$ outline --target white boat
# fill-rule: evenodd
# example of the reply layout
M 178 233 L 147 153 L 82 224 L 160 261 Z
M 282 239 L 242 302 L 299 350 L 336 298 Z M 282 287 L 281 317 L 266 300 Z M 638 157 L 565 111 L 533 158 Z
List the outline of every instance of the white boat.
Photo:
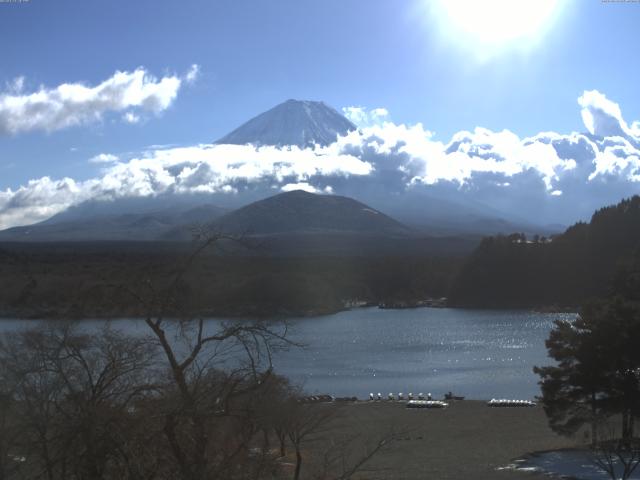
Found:
M 432 408 L 439 409 L 448 407 L 448 404 L 446 402 L 434 400 L 411 400 L 406 403 L 406 408 Z
M 532 401 L 528 400 L 504 399 L 492 399 L 486 404 L 490 407 L 535 407 L 536 403 Z

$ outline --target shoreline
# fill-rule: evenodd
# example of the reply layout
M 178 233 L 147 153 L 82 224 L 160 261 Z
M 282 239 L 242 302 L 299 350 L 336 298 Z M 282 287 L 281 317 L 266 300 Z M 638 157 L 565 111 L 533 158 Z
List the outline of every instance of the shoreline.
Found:
M 300 312 L 285 311 L 265 313 L 258 313 L 249 309 L 230 311 L 205 311 L 192 314 L 193 318 L 205 318 L 209 319 L 224 318 L 243 320 L 263 320 L 267 319 L 280 320 L 286 320 L 298 318 L 311 318 L 334 315 L 345 311 L 373 308 L 388 310 L 427 309 L 476 310 L 488 311 L 492 310 L 499 311 L 516 311 L 546 314 L 577 313 L 579 309 L 575 307 L 560 307 L 556 306 L 544 307 L 481 307 L 453 305 L 432 305 L 422 304 L 411 306 L 390 307 L 382 303 L 369 302 L 357 305 L 351 305 L 340 308 L 332 308 L 298 311 Z M 125 313 L 112 314 L 91 312 L 87 312 L 83 315 L 70 315 L 52 311 L 35 309 L 27 312 L 21 310 L 9 311 L 0 311 L 0 321 L 5 320 L 62 320 L 86 318 L 97 320 L 132 319 L 144 319 L 144 316 L 132 315 Z

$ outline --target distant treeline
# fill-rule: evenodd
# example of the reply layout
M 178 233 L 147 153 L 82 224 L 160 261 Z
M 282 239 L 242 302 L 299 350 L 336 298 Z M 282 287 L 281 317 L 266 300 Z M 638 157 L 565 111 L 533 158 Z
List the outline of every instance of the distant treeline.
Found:
M 469 256 L 455 249 L 436 249 L 430 254 L 400 249 L 394 255 L 369 253 L 364 246 L 360 255 L 305 255 L 295 256 L 263 255 L 259 249 L 250 249 L 248 254 L 221 254 L 214 244 L 195 258 L 176 288 L 168 283 L 184 265 L 195 247 L 187 243 L 147 242 L 96 242 L 24 244 L 0 244 L 0 316 L 84 316 L 99 317 L 149 314 L 137 299 L 149 293 L 160 296 L 169 288 L 177 294 L 175 315 L 190 314 L 241 316 L 307 315 L 328 313 L 363 304 L 378 304 L 411 306 L 429 298 L 448 297 L 450 306 L 490 308 L 576 308 L 588 298 L 606 296 L 614 289 L 619 292 L 626 288 L 620 279 L 633 277 L 628 271 L 640 272 L 640 196 L 635 196 L 616 205 L 598 210 L 589 223 L 579 223 L 553 238 L 516 234 L 484 238 Z
M 194 314 L 241 316 L 304 315 L 334 312 L 353 305 L 402 302 L 408 304 L 428 298 L 445 296 L 464 257 L 387 256 L 337 257 L 283 257 L 216 255 L 214 249 L 205 251 L 195 258 L 176 289 L 168 285 L 176 271 L 184 267 L 192 249 L 183 246 L 174 248 L 167 244 L 102 244 L 75 244 L 7 245 L 0 246 L 0 313 L 4 316 L 82 316 L 93 317 L 139 315 L 148 314 L 138 297 L 154 292 L 158 296 L 171 287 L 177 296 L 175 315 Z
M 604 208 L 596 212 L 589 223 L 577 223 L 562 234 L 550 239 L 538 238 L 528 239 L 521 234 L 485 238 L 465 263 L 452 285 L 450 293 L 450 303 L 457 306 L 502 308 L 543 307 L 572 307 L 580 305 L 588 298 L 606 296 L 614 290 L 618 292 L 630 287 L 620 283 L 631 277 L 629 270 L 638 272 L 640 253 L 640 196 L 635 196 L 614 206 Z

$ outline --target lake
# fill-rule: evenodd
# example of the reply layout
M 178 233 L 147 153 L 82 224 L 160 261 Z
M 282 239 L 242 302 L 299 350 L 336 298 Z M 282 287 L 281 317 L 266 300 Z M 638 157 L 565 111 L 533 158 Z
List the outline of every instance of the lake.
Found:
M 427 308 L 398 310 L 366 308 L 347 311 L 333 315 L 295 321 L 291 339 L 308 344 L 305 349 L 280 353 L 274 360 L 276 370 L 303 384 L 307 391 L 342 396 L 368 397 L 369 392 L 387 394 L 391 392 L 431 393 L 438 398 L 448 391 L 474 399 L 489 399 L 493 397 L 531 398 L 539 394 L 538 377 L 531 372 L 534 365 L 550 364 L 544 343 L 556 318 L 573 318 L 575 314 L 546 314 L 523 311 L 472 310 Z
M 546 365 L 550 363 L 544 344 L 555 318 L 571 319 L 576 314 L 547 314 L 524 311 L 446 309 L 426 308 L 399 310 L 386 310 L 375 308 L 360 308 L 325 316 L 292 320 L 290 338 L 307 346 L 276 353 L 274 363 L 277 372 L 288 376 L 310 393 L 327 393 L 337 396 L 357 396 L 364 399 L 370 392 L 386 394 L 390 392 L 431 393 L 436 399 L 449 391 L 472 399 L 509 398 L 532 398 L 539 394 L 538 379 L 532 372 L 533 365 Z M 12 330 L 34 323 L 20 320 L 0 320 L 0 331 Z M 115 324 L 132 331 L 145 331 L 140 320 L 118 320 Z
M 561 450 L 557 451 L 548 451 L 530 455 L 516 463 L 516 470 L 542 472 L 558 478 L 573 478 L 583 480 L 607 480 L 611 478 L 596 462 L 598 459 L 606 464 L 606 457 L 602 455 L 596 455 L 591 452 L 582 450 Z M 619 475 L 615 478 L 622 478 L 622 473 L 624 469 L 619 460 L 614 457 L 613 462 L 615 472 Z M 629 480 L 640 480 L 640 471 L 635 471 L 629 478 Z

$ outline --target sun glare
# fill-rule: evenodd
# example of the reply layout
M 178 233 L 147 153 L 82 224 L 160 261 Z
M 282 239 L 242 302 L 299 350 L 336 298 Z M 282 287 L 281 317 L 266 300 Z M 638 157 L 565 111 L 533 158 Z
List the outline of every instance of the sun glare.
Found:
M 439 0 L 437 17 L 447 35 L 454 36 L 455 40 L 463 42 L 469 47 L 487 50 L 496 50 L 504 47 L 525 46 L 536 43 L 553 21 L 559 7 L 559 0 Z

